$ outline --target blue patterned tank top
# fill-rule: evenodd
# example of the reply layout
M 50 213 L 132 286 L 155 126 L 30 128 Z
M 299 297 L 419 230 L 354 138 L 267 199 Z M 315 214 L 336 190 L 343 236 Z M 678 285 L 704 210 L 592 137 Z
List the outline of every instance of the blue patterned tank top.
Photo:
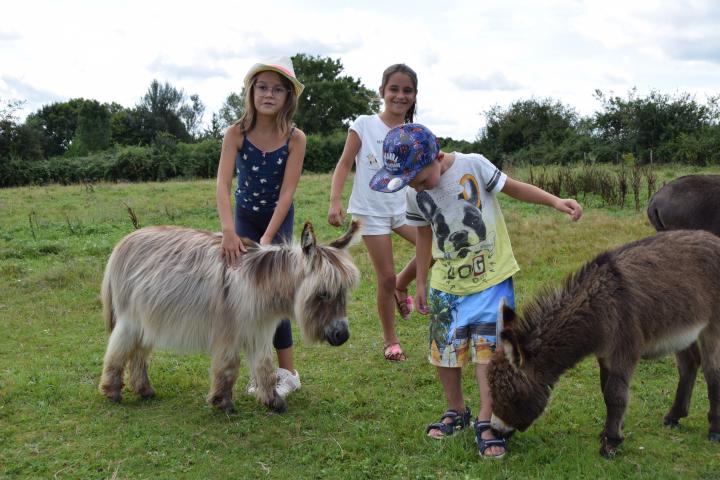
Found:
M 288 143 L 292 134 L 292 130 L 287 142 L 282 147 L 270 152 L 264 152 L 252 144 L 245 134 L 243 143 L 236 156 L 237 188 L 235 193 L 236 207 L 255 212 L 270 212 L 274 210 L 277 204 L 282 183 L 289 152 Z

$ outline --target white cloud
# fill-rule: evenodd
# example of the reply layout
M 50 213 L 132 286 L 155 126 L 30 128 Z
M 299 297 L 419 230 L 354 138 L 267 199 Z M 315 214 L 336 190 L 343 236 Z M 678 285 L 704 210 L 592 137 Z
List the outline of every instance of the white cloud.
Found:
M 19 40 L 23 37 L 21 35 L 15 32 L 10 31 L 0 30 L 0 44 L 4 43 L 8 43 L 14 41 Z
M 218 110 L 229 93 L 239 92 L 246 70 L 258 60 L 282 54 L 304 53 L 340 59 L 347 75 L 360 79 L 367 88 L 378 89 L 383 69 L 394 63 L 407 63 L 419 75 L 418 120 L 426 123 L 439 135 L 472 140 L 484 123 L 483 113 L 494 105 L 505 107 L 515 101 L 531 98 L 553 98 L 588 115 L 600 106 L 593 96 L 595 88 L 624 95 L 635 86 L 640 94 L 652 90 L 671 93 L 683 91 L 699 95 L 717 95 L 720 82 L 720 34 L 716 33 L 720 18 L 720 7 L 712 0 L 682 2 L 639 0 L 529 0 L 474 0 L 416 1 L 411 4 L 372 0 L 349 2 L 333 0 L 238 2 L 176 0 L 95 2 L 90 0 L 8 2 L 2 16 L 13 20 L 11 26 L 0 27 L 0 99 L 28 100 L 24 113 L 36 110 L 44 103 L 82 97 L 134 106 L 155 78 L 190 93 L 198 93 L 207 108 L 206 120 Z
M 173 79 L 209 79 L 217 77 L 229 77 L 228 72 L 221 68 L 207 66 L 202 64 L 192 65 L 183 65 L 175 64 L 159 56 L 149 64 L 148 68 L 151 72 L 155 72 Z
M 467 90 L 517 90 L 521 89 L 521 84 L 508 79 L 502 72 L 493 72 L 486 76 L 480 76 L 469 74 L 458 75 L 452 79 L 455 84 L 462 89 Z
M 5 90 L 10 94 L 3 100 L 25 100 L 35 110 L 44 104 L 66 99 L 55 92 L 38 88 L 22 79 L 7 75 L 3 75 L 0 79 L 5 85 Z

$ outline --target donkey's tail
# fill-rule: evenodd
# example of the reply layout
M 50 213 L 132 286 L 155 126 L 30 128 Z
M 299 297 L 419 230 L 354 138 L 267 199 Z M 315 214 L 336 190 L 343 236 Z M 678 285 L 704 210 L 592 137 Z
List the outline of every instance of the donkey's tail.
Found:
M 115 325 L 115 317 L 112 302 L 111 271 L 108 267 L 104 275 L 101 287 L 101 296 L 103 307 L 103 316 L 105 320 L 107 333 L 111 333 Z
M 647 213 L 648 218 L 650 222 L 657 232 L 664 231 L 667 229 L 662 220 L 660 216 L 660 211 L 652 200 L 648 206 Z

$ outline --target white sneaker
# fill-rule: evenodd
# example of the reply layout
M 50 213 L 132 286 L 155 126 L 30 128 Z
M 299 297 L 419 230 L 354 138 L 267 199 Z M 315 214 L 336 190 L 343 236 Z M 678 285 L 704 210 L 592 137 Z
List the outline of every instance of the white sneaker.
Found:
M 247 394 L 251 395 L 255 395 L 255 394 L 257 390 L 257 384 L 255 379 L 252 375 L 250 379 L 250 380 L 246 387 L 246 390 Z
M 277 373 L 276 371 L 277 377 L 276 389 L 279 395 L 283 398 L 295 391 L 300 389 L 301 385 L 299 374 L 296 369 L 295 374 L 283 368 L 278 368 Z
M 297 371 L 293 374 L 289 370 L 282 368 L 278 368 L 276 372 L 276 389 L 279 395 L 284 398 L 291 393 L 301 388 L 301 384 L 299 374 Z M 252 377 L 246 388 L 247 393 L 251 395 L 255 394 L 257 390 L 257 384 L 255 378 Z

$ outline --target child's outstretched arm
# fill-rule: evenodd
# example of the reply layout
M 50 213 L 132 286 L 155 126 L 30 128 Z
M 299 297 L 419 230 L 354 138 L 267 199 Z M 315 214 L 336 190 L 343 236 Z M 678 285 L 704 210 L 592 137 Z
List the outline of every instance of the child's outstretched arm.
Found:
M 545 205 L 550 206 L 561 212 L 568 214 L 573 221 L 577 221 L 582 215 L 582 208 L 578 202 L 574 199 L 561 199 L 540 188 L 533 185 L 515 180 L 508 177 L 504 186 L 502 192 L 514 198 L 525 202 Z
M 351 169 L 355 158 L 361 147 L 361 140 L 357 133 L 352 130 L 349 130 L 342 154 L 335 168 L 331 182 L 330 203 L 328 213 L 328 223 L 334 226 L 341 226 L 345 216 L 342 206 L 342 194 L 344 185 L 347 177 Z

